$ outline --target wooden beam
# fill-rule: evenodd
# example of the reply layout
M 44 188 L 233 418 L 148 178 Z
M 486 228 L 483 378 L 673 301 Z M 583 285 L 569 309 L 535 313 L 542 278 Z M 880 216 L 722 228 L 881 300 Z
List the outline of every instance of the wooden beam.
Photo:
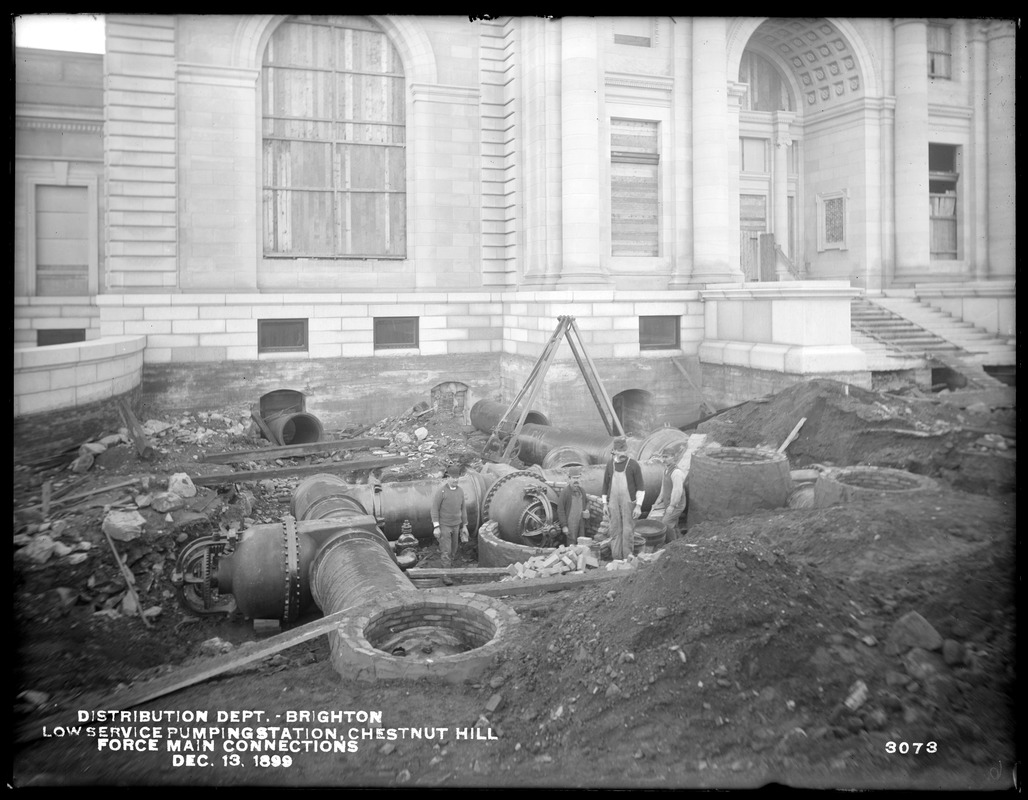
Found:
M 132 410 L 125 397 L 121 395 L 118 399 L 118 407 L 122 418 L 129 431 L 138 455 L 145 460 L 152 459 L 154 451 L 147 438 L 146 434 Z
M 51 497 L 50 502 L 50 508 L 53 509 L 59 506 L 109 491 L 124 488 L 136 484 L 140 482 L 140 478 L 136 477 L 92 489 L 85 492 L 59 497 Z M 32 509 L 41 508 L 41 504 L 31 505 L 24 509 Z
M 218 453 L 204 454 L 200 460 L 206 463 L 235 463 L 252 460 L 264 460 L 309 455 L 317 453 L 347 450 L 358 450 L 373 447 L 381 447 L 389 444 L 390 440 L 385 438 L 365 438 L 357 439 L 323 441 L 305 444 Z
M 414 567 L 406 571 L 406 575 L 412 580 L 419 579 L 437 579 L 445 577 L 458 578 L 476 578 L 481 581 L 492 580 L 497 580 L 510 574 L 507 568 L 485 568 L 481 567 L 467 568 L 422 568 Z
M 251 407 L 251 417 L 258 427 L 264 437 L 269 441 L 277 445 L 282 445 L 278 441 L 261 415 L 257 403 Z
M 245 645 L 235 652 L 209 659 L 157 679 L 115 694 L 93 704 L 77 702 L 76 708 L 86 710 L 125 710 L 179 690 L 274 654 L 330 632 L 349 617 L 350 607 L 281 634 L 270 637 L 254 647 Z M 34 721 L 23 723 L 15 731 L 16 740 L 20 743 L 29 742 L 42 738 L 42 728 L 75 724 L 77 717 L 74 711 L 65 711 Z
M 267 478 L 271 479 L 319 473 L 332 473 L 368 470 L 400 464 L 407 463 L 407 458 L 402 456 L 394 456 L 369 459 L 336 462 L 332 461 L 300 466 L 248 471 L 239 471 L 206 475 L 190 476 L 194 485 L 201 486 L 251 482 Z
M 637 570 L 613 570 L 599 569 L 579 575 L 564 575 L 545 578 L 536 578 L 465 585 L 445 587 L 445 589 L 466 592 L 468 591 L 489 596 L 498 597 L 553 592 L 593 585 L 633 574 Z
M 800 430 L 806 421 L 806 417 L 800 419 L 788 436 L 779 447 L 776 452 L 781 455 L 786 449 L 797 437 Z

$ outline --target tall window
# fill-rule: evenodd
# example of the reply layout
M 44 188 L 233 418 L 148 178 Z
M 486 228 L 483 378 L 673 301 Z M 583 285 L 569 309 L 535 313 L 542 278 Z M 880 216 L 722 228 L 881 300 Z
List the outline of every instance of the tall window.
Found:
M 263 223 L 265 255 L 297 257 L 404 257 L 406 233 L 405 154 L 405 79 L 399 57 L 382 30 L 367 18 L 345 16 L 331 17 L 299 16 L 284 22 L 273 34 L 265 52 L 262 76 L 263 128 Z
M 42 296 L 73 296 L 90 294 L 90 249 L 92 245 L 90 233 L 89 190 L 84 186 L 40 185 L 35 186 L 35 257 L 36 277 L 35 294 Z
M 951 46 L 951 28 L 948 24 L 932 23 L 927 26 L 928 48 L 928 73 L 930 77 L 950 79 L 952 75 L 951 68 L 952 53 Z
M 835 192 L 817 194 L 818 227 L 818 251 L 834 249 L 846 249 L 847 223 L 847 193 L 844 189 Z
M 743 102 L 745 110 L 768 112 L 779 110 L 792 110 L 792 102 L 787 82 L 783 78 L 777 68 L 767 59 L 751 51 L 745 51 L 741 59 L 738 81 L 749 85 Z
M 958 257 L 957 193 L 958 183 L 958 147 L 949 145 L 929 144 L 929 186 L 931 241 L 930 254 L 933 259 L 953 260 Z
M 612 215 L 611 256 L 659 256 L 659 122 L 611 118 L 611 211 Z

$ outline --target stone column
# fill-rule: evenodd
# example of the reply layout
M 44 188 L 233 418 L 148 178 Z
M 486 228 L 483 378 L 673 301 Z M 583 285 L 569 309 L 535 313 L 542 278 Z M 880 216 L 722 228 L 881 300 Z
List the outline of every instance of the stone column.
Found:
M 566 17 L 561 20 L 561 52 L 562 202 L 562 247 L 563 259 L 558 286 L 603 284 L 607 282 L 601 263 L 600 174 L 600 98 L 601 78 L 598 51 L 597 20 L 587 17 Z
M 898 19 L 894 21 L 895 81 L 896 110 L 895 115 L 895 200 L 897 277 L 902 279 L 904 270 L 927 271 L 930 258 L 930 218 L 928 172 L 928 98 L 927 25 L 925 19 Z
M 728 89 L 726 19 L 717 17 L 695 17 L 692 21 L 692 80 L 693 200 L 692 209 L 694 262 L 691 278 L 692 285 L 739 281 L 743 279 L 737 257 L 732 264 L 730 205 L 738 199 L 730 197 L 728 167 Z
M 789 130 L 789 125 L 794 115 L 778 111 L 774 118 L 774 159 L 772 180 L 773 184 L 773 231 L 776 243 L 785 255 L 791 258 L 792 254 L 791 249 L 788 209 L 788 177 L 789 149 L 793 142 Z
M 967 194 L 967 207 L 971 214 L 971 238 L 965 245 L 965 256 L 972 268 L 974 280 L 987 280 L 989 266 L 988 207 L 988 127 L 987 122 L 989 65 L 988 60 L 988 34 L 991 23 L 971 20 L 966 24 L 970 43 L 972 126 L 971 152 L 964 158 L 963 171 L 972 177 L 972 183 L 964 183 L 962 187 Z
M 560 22 L 543 18 L 525 17 L 520 20 L 522 62 L 520 66 L 523 91 L 521 104 L 522 116 L 521 136 L 523 142 L 521 172 L 522 180 L 523 234 L 520 240 L 524 242 L 523 286 L 553 285 L 559 277 L 561 257 L 561 209 Z
M 1013 278 L 1015 273 L 1016 195 L 1015 150 L 1015 29 L 1013 21 L 994 21 L 988 31 L 987 125 L 989 278 Z
M 692 141 L 690 77 L 692 72 L 691 47 L 691 20 L 682 19 L 672 26 L 673 68 L 674 82 L 672 91 L 673 119 L 673 145 L 675 228 L 673 239 L 672 268 L 669 283 L 669 289 L 684 289 L 690 285 L 693 261 L 692 200 Z

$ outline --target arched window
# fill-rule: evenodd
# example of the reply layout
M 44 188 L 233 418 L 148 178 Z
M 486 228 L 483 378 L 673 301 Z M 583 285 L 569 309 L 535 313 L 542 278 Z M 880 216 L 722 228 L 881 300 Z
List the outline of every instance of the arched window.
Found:
M 769 60 L 751 51 L 746 51 L 741 59 L 738 82 L 748 84 L 749 89 L 746 95 L 745 106 L 746 110 L 769 112 L 780 110 L 794 110 L 787 83 L 776 68 Z
M 341 258 L 404 257 L 406 248 L 405 110 L 405 81 L 400 57 L 379 26 L 366 18 L 350 16 L 300 16 L 290 18 L 275 30 L 265 51 L 262 73 L 263 248 L 266 256 Z

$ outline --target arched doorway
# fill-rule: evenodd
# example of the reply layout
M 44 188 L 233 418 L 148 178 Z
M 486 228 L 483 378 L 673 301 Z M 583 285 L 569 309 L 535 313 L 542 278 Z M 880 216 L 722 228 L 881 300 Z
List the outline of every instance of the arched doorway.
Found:
M 613 409 L 627 435 L 638 436 L 648 434 L 654 425 L 653 398 L 651 393 L 644 390 L 630 389 L 619 393 L 612 398 Z
M 882 157 L 882 144 L 866 130 L 864 58 L 858 52 L 851 34 L 843 33 L 843 23 L 825 18 L 768 18 L 761 22 L 750 21 L 749 35 L 729 55 L 729 74 L 735 75 L 740 87 L 739 138 L 739 212 L 740 264 L 747 280 L 772 280 L 809 277 L 838 279 L 858 277 L 880 249 L 880 243 L 872 244 L 857 224 L 866 211 L 849 213 L 849 202 L 881 205 L 881 195 L 869 196 L 868 175 L 874 175 Z M 867 218 L 877 216 L 867 209 Z

